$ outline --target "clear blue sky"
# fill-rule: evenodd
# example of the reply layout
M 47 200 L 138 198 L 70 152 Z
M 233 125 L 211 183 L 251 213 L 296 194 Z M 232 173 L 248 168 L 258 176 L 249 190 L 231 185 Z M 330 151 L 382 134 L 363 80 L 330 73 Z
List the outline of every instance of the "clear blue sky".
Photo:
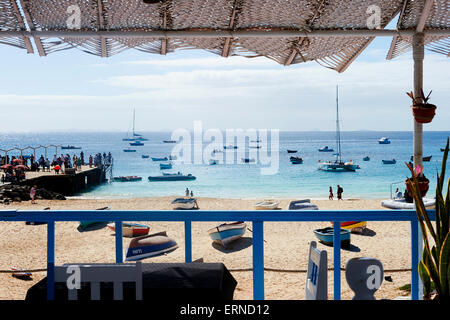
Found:
M 265 58 L 248 59 L 238 57 L 222 58 L 204 51 L 180 51 L 163 56 L 143 53 L 132 49 L 109 58 L 102 58 L 87 54 L 76 49 L 53 53 L 45 57 L 29 55 L 23 50 L 3 45 L 0 46 L 2 76 L 0 80 L 0 105 L 3 119 L 0 132 L 28 131 L 127 131 L 131 126 L 132 108 L 136 108 L 136 126 L 139 131 L 158 131 L 182 128 L 191 129 L 194 120 L 202 120 L 204 128 L 261 128 L 287 130 L 316 130 L 333 131 L 335 124 L 335 85 L 340 84 L 340 109 L 342 130 L 412 130 L 410 99 L 404 92 L 412 90 L 413 64 L 410 52 L 392 61 L 385 61 L 391 38 L 380 38 L 375 40 L 355 62 L 341 75 L 314 62 L 310 62 L 285 67 Z M 430 102 L 437 105 L 437 115 L 431 124 L 426 125 L 425 130 L 449 130 L 450 111 L 448 107 L 450 66 L 448 58 L 426 51 L 424 78 L 425 91 L 433 90 Z

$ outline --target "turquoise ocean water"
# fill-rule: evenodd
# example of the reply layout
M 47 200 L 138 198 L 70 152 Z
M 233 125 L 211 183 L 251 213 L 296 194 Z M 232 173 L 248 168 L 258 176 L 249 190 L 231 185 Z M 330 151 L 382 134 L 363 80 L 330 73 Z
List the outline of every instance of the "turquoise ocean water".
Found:
M 261 164 L 245 164 L 239 159 L 232 164 L 221 164 L 212 166 L 207 163 L 197 164 L 187 164 L 175 163 L 171 172 L 191 173 L 198 178 L 194 181 L 162 182 L 149 182 L 146 178 L 150 175 L 160 175 L 159 162 L 154 162 L 150 159 L 144 159 L 140 156 L 145 153 L 151 157 L 162 157 L 170 155 L 174 145 L 161 142 L 170 138 L 171 132 L 139 132 L 150 141 L 145 141 L 143 146 L 130 147 L 138 151 L 134 153 L 126 153 L 122 150 L 129 147 L 128 142 L 122 141 L 126 134 L 117 132 L 79 133 L 0 134 L 0 149 L 55 144 L 81 146 L 86 158 L 98 152 L 111 152 L 114 159 L 113 176 L 128 175 L 136 175 L 144 177 L 141 182 L 120 183 L 105 183 L 78 196 L 88 198 L 127 198 L 178 195 L 183 195 L 186 187 L 193 190 L 195 196 L 229 198 L 327 198 L 329 185 L 333 187 L 335 194 L 337 183 L 344 188 L 344 198 L 389 198 L 391 183 L 402 182 L 393 185 L 394 191 L 397 186 L 403 192 L 405 178 L 410 174 L 404 162 L 408 161 L 413 151 L 413 132 L 371 132 L 341 132 L 342 155 L 345 161 L 351 159 L 362 168 L 354 172 L 333 173 L 318 170 L 318 160 L 329 160 L 333 158 L 331 153 L 318 152 L 319 148 L 327 145 L 335 149 L 335 132 L 279 132 L 279 150 L 272 152 L 278 152 L 278 169 L 275 175 L 261 175 Z M 444 147 L 450 132 L 428 132 L 424 131 L 424 156 L 432 155 L 431 162 L 424 162 L 425 172 L 430 181 L 430 196 L 434 196 L 436 171 L 440 171 L 443 153 L 439 150 Z M 289 160 L 290 155 L 303 157 L 304 164 L 292 165 Z M 388 145 L 381 145 L 376 141 L 382 137 L 389 137 L 392 142 Z M 395 165 L 383 165 L 381 159 L 397 159 Z M 78 154 L 81 150 L 58 150 L 58 153 Z M 51 161 L 55 149 L 50 146 L 47 150 L 47 156 Z M 299 150 L 297 154 L 287 154 L 287 149 Z M 44 149 L 37 149 L 36 155 L 44 154 Z M 226 151 L 227 156 L 235 156 L 233 151 Z M 363 161 L 364 156 L 370 156 L 370 161 Z M 25 150 L 23 154 L 30 154 L 31 150 Z M 13 151 L 10 155 L 19 154 Z M 206 142 L 200 149 L 206 147 Z

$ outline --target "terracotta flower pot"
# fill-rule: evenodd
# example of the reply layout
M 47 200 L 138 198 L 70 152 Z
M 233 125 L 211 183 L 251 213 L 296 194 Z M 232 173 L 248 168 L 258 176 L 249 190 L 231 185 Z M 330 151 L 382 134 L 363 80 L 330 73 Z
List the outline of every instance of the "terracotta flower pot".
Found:
M 429 181 L 426 177 L 419 179 L 419 188 L 422 197 L 425 197 L 429 188 Z M 409 178 L 405 180 L 406 189 L 411 196 L 412 198 L 412 191 L 408 183 L 408 182 L 410 178 Z
M 434 117 L 435 115 L 436 106 L 432 104 L 417 104 L 412 106 L 412 110 L 414 118 L 415 118 L 416 122 L 421 123 L 430 123 Z

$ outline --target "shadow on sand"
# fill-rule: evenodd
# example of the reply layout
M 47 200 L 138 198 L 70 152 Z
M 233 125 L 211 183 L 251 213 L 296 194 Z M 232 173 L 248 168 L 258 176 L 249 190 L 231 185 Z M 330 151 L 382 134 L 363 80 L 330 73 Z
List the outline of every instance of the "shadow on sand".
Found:
M 222 245 L 215 242 L 212 242 L 212 247 L 224 253 L 229 253 L 236 252 L 242 250 L 251 246 L 253 241 L 251 237 L 241 237 L 241 238 L 233 242 L 225 248 Z
M 355 235 L 359 235 L 363 236 L 372 237 L 376 235 L 376 232 L 371 229 L 367 228 L 366 228 L 360 233 L 355 233 Z

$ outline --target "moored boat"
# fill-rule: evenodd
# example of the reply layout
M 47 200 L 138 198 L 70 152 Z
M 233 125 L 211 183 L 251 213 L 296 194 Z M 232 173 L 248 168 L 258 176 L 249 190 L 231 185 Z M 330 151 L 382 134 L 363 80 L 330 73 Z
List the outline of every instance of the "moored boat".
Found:
M 385 164 L 396 164 L 396 160 L 394 159 L 390 160 L 382 160 L 382 163 Z
M 333 246 L 334 240 L 334 228 L 332 227 L 325 227 L 327 228 L 319 229 L 315 229 L 314 232 L 315 236 L 317 237 L 319 241 L 326 245 Z M 341 248 L 346 248 L 346 249 L 350 247 L 350 230 L 342 229 L 340 229 Z
M 119 176 L 117 177 L 113 177 L 113 180 L 116 182 L 128 182 L 141 181 L 142 179 L 142 177 L 138 176 Z
M 173 209 L 181 209 L 186 210 L 193 209 L 196 207 L 197 203 L 195 198 L 176 198 L 170 203 L 173 205 Z
M 163 143 L 177 143 L 177 141 L 173 140 L 163 140 Z
M 228 247 L 228 244 L 242 237 L 245 232 L 247 227 L 246 223 L 242 221 L 237 221 L 239 222 L 227 223 L 221 224 L 216 227 L 209 229 L 208 233 L 211 239 L 215 242 L 220 244 L 224 247 Z
M 432 156 L 432 155 L 428 156 L 424 157 L 423 156 L 422 161 L 427 162 L 429 162 L 431 160 Z M 412 156 L 411 155 L 410 159 L 412 162 L 414 157 Z
M 161 158 L 155 157 L 150 158 L 153 160 L 151 161 L 168 161 L 168 158 L 166 157 Z
M 239 146 L 227 145 L 223 147 L 225 148 L 223 149 L 237 149 L 238 147 Z
M 144 143 L 143 143 L 139 141 L 135 141 L 130 143 L 129 142 L 130 146 L 144 146 Z
M 278 204 L 280 204 L 277 202 L 266 200 L 264 201 L 259 202 L 254 205 L 255 210 L 273 210 L 278 208 Z
M 151 156 L 147 155 L 142 155 L 142 158 L 145 159 L 149 158 Z
M 292 150 L 288 149 L 287 152 L 288 153 L 297 153 L 297 150 Z
M 303 159 L 300 157 L 295 157 L 291 156 L 290 158 L 290 162 L 293 164 L 301 164 L 303 163 Z
M 389 144 L 391 143 L 389 139 L 387 137 L 383 137 L 379 139 L 378 142 L 380 144 Z
M 61 146 L 61 149 L 72 149 L 70 150 L 75 149 L 81 149 L 81 147 L 76 147 L 72 145 L 67 145 L 69 146 Z
M 144 224 L 130 223 L 123 222 L 122 225 L 122 233 L 123 237 L 131 237 L 142 236 L 147 235 L 150 230 L 150 227 Z M 115 223 L 111 223 L 107 225 L 109 229 L 115 232 Z
M 185 175 L 184 175 L 180 173 L 172 174 L 166 173 L 161 176 L 149 176 L 148 179 L 150 181 L 179 181 L 194 180 L 197 178 L 191 174 Z
M 327 147 L 329 146 L 325 146 L 321 148 L 320 147 L 319 152 L 333 152 L 334 150 L 334 149 Z
M 172 164 L 170 163 L 160 163 L 160 168 L 161 170 L 168 169 L 172 169 Z
M 241 158 L 242 162 L 247 163 L 254 163 L 255 161 L 255 159 L 251 158 L 242 158 L 242 160 Z
M 370 161 L 370 157 L 368 156 L 367 156 L 363 158 L 363 161 Z
M 218 160 L 212 159 L 209 160 L 209 165 L 214 165 L 218 164 Z
M 173 251 L 177 249 L 178 245 L 175 240 L 172 239 L 167 236 L 166 232 L 162 232 L 154 234 L 135 238 L 131 240 L 129 245 L 127 249 L 126 261 L 132 261 L 139 260 L 168 253 Z
M 127 148 L 129 149 L 123 149 L 123 152 L 136 152 L 136 150 L 134 149 Z

